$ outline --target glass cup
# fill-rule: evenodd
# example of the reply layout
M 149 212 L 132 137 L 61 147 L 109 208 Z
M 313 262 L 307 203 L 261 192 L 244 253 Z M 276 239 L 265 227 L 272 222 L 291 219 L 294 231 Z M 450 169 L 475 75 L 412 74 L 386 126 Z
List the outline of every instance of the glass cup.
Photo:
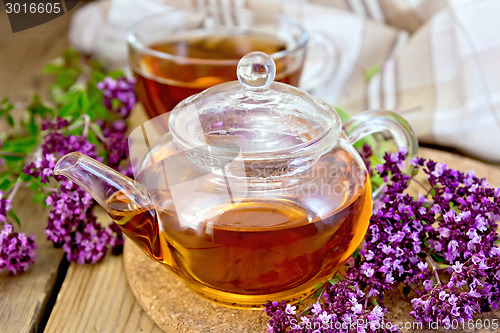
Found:
M 242 9 L 219 7 L 207 7 L 202 9 L 186 9 L 170 10 L 147 17 L 132 26 L 127 33 L 130 66 L 137 80 L 136 92 L 150 118 L 169 112 L 176 105 L 185 98 L 218 84 L 237 79 L 236 70 L 239 59 L 244 55 L 252 51 L 261 51 L 271 55 L 276 64 L 276 81 L 298 86 L 300 81 L 307 50 L 312 44 L 317 44 L 318 52 L 323 52 L 324 66 L 318 66 L 322 73 L 312 73 L 307 80 L 307 87 L 318 86 L 331 72 L 324 69 L 334 67 L 335 51 L 333 45 L 323 38 L 311 38 L 301 25 L 285 16 Z

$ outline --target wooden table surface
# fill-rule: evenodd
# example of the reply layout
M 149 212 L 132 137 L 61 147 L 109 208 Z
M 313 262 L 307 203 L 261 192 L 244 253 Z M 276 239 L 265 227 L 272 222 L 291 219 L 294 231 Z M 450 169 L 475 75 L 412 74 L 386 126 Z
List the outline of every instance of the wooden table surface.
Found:
M 32 204 L 31 195 L 26 191 L 20 191 L 13 204 L 16 211 L 23 222 L 21 231 L 34 234 L 39 245 L 37 261 L 28 272 L 15 276 L 0 272 L 0 332 L 10 333 L 25 332 L 86 332 L 162 332 L 139 306 L 128 286 L 123 267 L 122 257 L 109 255 L 98 265 L 88 265 L 68 264 L 63 258 L 62 250 L 53 248 L 52 244 L 47 241 L 44 233 L 47 211 Z M 12 34 L 6 15 L 1 6 L 0 19 L 0 98 L 6 95 L 19 102 L 28 102 L 32 93 L 46 91 L 47 79 L 42 76 L 41 69 L 45 63 L 61 54 L 68 44 L 66 39 L 70 16 L 67 14 L 55 20 L 29 30 Z

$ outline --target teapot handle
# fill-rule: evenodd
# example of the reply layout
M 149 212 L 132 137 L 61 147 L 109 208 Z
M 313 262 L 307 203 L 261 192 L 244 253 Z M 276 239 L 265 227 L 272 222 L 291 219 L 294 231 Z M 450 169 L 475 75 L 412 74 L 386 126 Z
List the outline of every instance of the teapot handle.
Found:
M 352 117 L 342 125 L 349 139 L 352 144 L 364 137 L 374 133 L 385 132 L 389 132 L 398 147 L 406 149 L 407 153 L 405 158 L 408 160 L 416 155 L 418 150 L 418 143 L 417 138 L 413 130 L 405 119 L 398 114 L 394 112 L 382 110 L 372 110 L 362 112 Z M 377 197 L 381 191 L 374 192 L 374 197 Z M 376 140 L 380 139 L 374 138 Z
M 311 32 L 311 40 L 308 49 L 308 55 L 306 59 L 313 54 L 321 58 L 313 60 L 306 60 L 305 68 L 302 75 L 299 86 L 303 90 L 310 92 L 327 81 L 329 79 L 335 75 L 339 69 L 341 60 L 341 52 L 340 48 L 334 40 L 326 33 L 319 31 Z M 308 66 L 312 66 L 314 63 L 314 69 L 312 73 L 308 70 Z

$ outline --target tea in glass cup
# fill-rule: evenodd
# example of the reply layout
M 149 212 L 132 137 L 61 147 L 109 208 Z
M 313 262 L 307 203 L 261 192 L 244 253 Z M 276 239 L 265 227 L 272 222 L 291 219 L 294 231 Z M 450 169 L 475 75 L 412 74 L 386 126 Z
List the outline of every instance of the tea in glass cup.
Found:
M 182 100 L 215 85 L 236 79 L 236 68 L 240 57 L 252 51 L 261 51 L 272 56 L 276 64 L 276 81 L 298 86 L 305 59 L 309 35 L 299 24 L 285 16 L 242 9 L 208 7 L 204 9 L 180 10 L 172 10 L 147 17 L 130 28 L 127 36 L 130 66 L 137 80 L 136 91 L 148 115 L 152 118 L 170 111 Z

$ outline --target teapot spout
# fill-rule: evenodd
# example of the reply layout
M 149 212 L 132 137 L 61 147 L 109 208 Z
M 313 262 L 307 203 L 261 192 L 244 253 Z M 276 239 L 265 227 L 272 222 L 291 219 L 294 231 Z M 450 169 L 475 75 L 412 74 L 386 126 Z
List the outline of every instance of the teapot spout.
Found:
M 64 156 L 59 160 L 54 169 L 54 174 L 64 176 L 70 179 L 81 187 L 93 197 L 97 202 L 120 227 L 126 236 L 133 240 L 141 249 L 153 259 L 159 261 L 164 261 L 159 234 L 157 213 L 152 203 L 148 192 L 143 185 L 103 164 L 79 152 L 73 152 Z

